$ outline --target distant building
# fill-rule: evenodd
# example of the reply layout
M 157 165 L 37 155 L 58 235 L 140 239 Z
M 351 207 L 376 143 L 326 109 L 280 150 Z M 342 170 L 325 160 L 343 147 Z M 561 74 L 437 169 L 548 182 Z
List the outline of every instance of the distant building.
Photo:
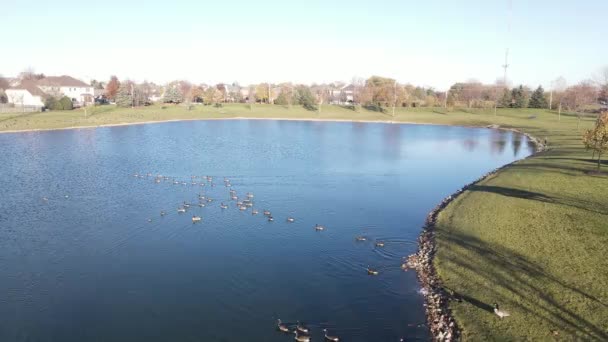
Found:
M 72 100 L 75 106 L 86 106 L 94 103 L 95 93 L 92 86 L 71 76 L 64 75 L 62 76 L 49 76 L 37 81 L 36 83 L 39 88 L 46 93 L 52 96 L 60 97 L 62 96 L 66 96 Z
M 19 82 L 11 81 L 11 87 L 5 91 L 8 99 L 8 103 L 18 106 L 34 107 L 40 109 L 44 106 L 44 100 L 50 96 L 59 98 L 65 96 L 71 99 L 75 107 L 84 106 L 93 104 L 96 96 L 95 89 L 90 85 L 72 77 L 64 75 L 65 76 L 51 76 L 43 78 L 39 80 L 20 80 Z
M 5 90 L 6 95 L 9 103 L 17 106 L 28 107 L 39 110 L 44 106 L 45 97 L 49 96 L 37 86 L 35 81 L 28 80 L 24 80 L 19 83 Z
M 349 84 L 337 89 L 333 89 L 329 91 L 330 98 L 329 100 L 330 104 L 342 105 L 351 104 L 354 102 L 354 92 L 355 88 L 353 84 Z

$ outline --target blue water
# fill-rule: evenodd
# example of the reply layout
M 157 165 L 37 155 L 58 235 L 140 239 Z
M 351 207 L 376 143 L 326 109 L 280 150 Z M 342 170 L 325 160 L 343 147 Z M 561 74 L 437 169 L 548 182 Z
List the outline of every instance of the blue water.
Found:
M 460 127 L 391 124 L 234 120 L 185 122 L 62 131 L 0 134 L 0 192 L 0 341 L 291 341 L 294 337 L 275 331 L 277 317 L 288 323 L 305 322 L 316 341 L 323 341 L 322 327 L 345 341 L 388 341 L 429 339 L 415 273 L 400 270 L 401 258 L 416 251 L 416 240 L 427 213 L 444 197 L 489 170 L 527 155 L 533 150 L 525 137 L 512 133 Z M 222 179 L 227 176 L 240 198 L 250 191 L 259 215 L 237 210 Z M 197 204 L 199 192 L 216 199 L 203 208 L 193 205 L 185 215 L 176 213 L 183 200 Z M 134 173 L 170 176 L 172 181 L 154 182 L 154 177 L 134 177 Z M 261 210 L 270 209 L 276 221 L 268 223 Z M 367 276 L 367 264 L 381 272 L 376 276 Z M 202 223 L 193 224 L 190 217 L 195 214 L 203 217 Z M 214 186 L 202 179 L 204 175 L 214 176 Z M 326 226 L 326 231 L 314 231 L 316 223 Z M 368 238 L 364 243 L 354 241 L 359 234 Z M 375 241 L 385 241 L 385 248 L 375 247 Z M 225 211 L 219 208 L 222 201 L 230 205 Z M 173 185 L 173 178 L 189 185 Z M 285 222 L 288 215 L 296 218 L 294 223 Z

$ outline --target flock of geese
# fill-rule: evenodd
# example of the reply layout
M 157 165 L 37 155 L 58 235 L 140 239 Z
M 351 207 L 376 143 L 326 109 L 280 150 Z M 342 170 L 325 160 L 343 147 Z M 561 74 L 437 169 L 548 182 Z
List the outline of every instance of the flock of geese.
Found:
M 192 175 L 189 182 L 179 180 L 173 177 L 159 175 L 135 173 L 133 176 L 137 178 L 153 178 L 155 183 L 167 182 L 177 185 L 187 185 L 203 187 L 215 187 L 214 177 L 210 176 L 198 176 Z M 241 211 L 250 211 L 252 215 L 257 215 L 261 212 L 254 207 L 254 193 L 248 192 L 241 198 L 233 188 L 229 178 L 223 177 L 223 183 L 224 187 L 228 188 L 228 200 L 234 202 L 236 208 Z M 302 342 L 306 342 L 311 341 L 311 334 L 310 329 L 298 321 L 296 324 L 287 324 L 278 319 L 277 322 L 277 330 L 283 333 L 295 335 L 294 340 Z M 176 209 L 178 214 L 184 214 L 193 206 L 206 207 L 216 200 L 200 191 L 198 194 L 198 203 L 194 204 L 184 200 Z M 323 329 L 325 341 L 340 341 L 340 337 L 328 335 L 327 329 Z M 270 222 L 274 222 L 274 218 L 270 210 L 264 209 L 261 214 Z M 366 269 L 368 275 L 375 276 L 379 274 L 379 270 L 371 267 L 368 265 Z M 203 217 L 196 215 L 192 215 L 192 223 L 195 224 L 203 221 Z M 360 235 L 355 237 L 355 242 L 365 242 L 369 239 L 366 236 Z M 326 230 L 325 226 L 316 223 L 313 229 L 320 232 Z M 385 241 L 375 241 L 374 246 L 380 248 L 385 246 Z M 221 201 L 219 207 L 223 210 L 229 209 L 229 204 Z M 287 216 L 286 222 L 291 223 L 295 222 L 295 217 Z M 165 210 L 160 210 L 160 216 L 162 217 L 168 214 Z M 401 268 L 406 269 L 406 264 L 403 264 Z M 151 217 L 147 221 L 152 222 Z
M 162 175 L 154 175 L 151 173 L 142 174 L 136 173 L 133 176 L 137 178 L 153 178 L 155 183 L 170 182 L 175 185 L 188 185 L 206 187 L 215 187 L 214 178 L 211 176 L 200 176 L 192 175 L 190 182 L 177 180 L 176 178 Z M 242 199 L 238 196 L 236 190 L 233 189 L 229 178 L 225 177 L 223 179 L 224 186 L 229 189 L 229 199 L 236 202 L 236 208 L 241 211 L 246 211 L 251 209 L 251 215 L 259 215 L 259 210 L 254 208 L 253 193 L 247 192 Z M 208 196 L 203 193 L 198 193 L 198 207 L 205 207 L 214 201 L 214 198 Z M 177 208 L 177 214 L 185 214 L 193 204 L 187 201 L 183 201 Z M 273 222 L 274 218 L 270 210 L 264 209 L 263 214 L 269 222 Z M 379 270 L 371 267 L 368 265 L 366 269 L 367 274 L 374 276 L 379 274 Z M 193 215 L 191 219 L 193 223 L 202 222 L 203 218 L 197 215 Z M 355 237 L 355 241 L 359 242 L 363 242 L 367 241 L 367 237 L 359 235 Z M 316 224 L 313 228 L 316 231 L 323 231 L 327 228 L 322 225 Z M 380 248 L 385 246 L 385 242 L 381 241 L 376 241 L 374 245 Z M 223 210 L 228 209 L 230 206 L 222 201 L 219 206 Z M 295 218 L 290 216 L 285 219 L 289 223 L 295 222 Z M 160 210 L 160 217 L 167 215 L 167 211 Z M 150 217 L 147 222 L 153 222 Z
M 284 323 L 282 323 L 281 319 L 277 319 L 277 327 L 278 331 L 288 334 L 295 334 L 295 340 L 301 342 L 307 342 L 311 341 L 310 330 L 298 321 L 295 328 L 290 328 L 290 326 Z M 333 341 L 337 342 L 340 341 L 340 338 L 336 336 L 331 336 L 327 334 L 327 329 L 323 329 L 324 335 L 324 339 L 327 341 Z

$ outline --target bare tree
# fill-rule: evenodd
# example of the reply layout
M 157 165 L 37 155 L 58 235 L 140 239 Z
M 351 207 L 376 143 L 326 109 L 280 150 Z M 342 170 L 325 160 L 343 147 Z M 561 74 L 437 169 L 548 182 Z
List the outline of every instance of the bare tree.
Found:
M 567 83 L 565 79 L 561 76 L 551 82 L 551 87 L 549 99 L 549 108 L 551 111 L 554 100 L 554 97 L 558 104 L 558 120 L 561 120 L 561 110 L 563 94 L 564 91 L 567 87 Z

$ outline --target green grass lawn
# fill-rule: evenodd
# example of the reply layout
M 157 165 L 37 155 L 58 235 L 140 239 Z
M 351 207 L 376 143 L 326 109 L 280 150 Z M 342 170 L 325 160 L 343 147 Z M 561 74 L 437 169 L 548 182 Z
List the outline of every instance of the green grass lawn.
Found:
M 366 111 L 357 112 L 336 106 L 324 106 L 321 113 L 307 111 L 300 107 L 288 108 L 277 106 L 233 104 L 218 108 L 197 105 L 191 110 L 178 106 L 120 109 L 109 105 L 87 110 L 86 117 L 83 110 L 26 114 L 0 114 L 0 130 L 47 129 L 67 127 L 169 120 L 242 117 L 378 120 L 474 126 L 498 125 L 521 130 L 539 138 L 548 140 L 548 150 L 528 159 L 517 162 L 471 188 L 449 205 L 438 217 L 436 268 L 445 285 L 463 298 L 462 302 L 452 301 L 451 307 L 466 340 L 608 340 L 608 261 L 605 257 L 608 244 L 608 176 L 590 173 L 596 166 L 582 146 L 581 131 L 593 125 L 591 117 L 580 122 L 572 115 L 563 115 L 559 121 L 556 113 L 543 110 L 498 110 L 497 116 L 491 111 L 478 110 L 446 112 L 442 109 L 398 109 L 395 118 L 388 114 Z M 491 306 L 495 301 L 512 316 L 501 320 L 492 313 Z M 608 172 L 608 163 L 604 167 Z

